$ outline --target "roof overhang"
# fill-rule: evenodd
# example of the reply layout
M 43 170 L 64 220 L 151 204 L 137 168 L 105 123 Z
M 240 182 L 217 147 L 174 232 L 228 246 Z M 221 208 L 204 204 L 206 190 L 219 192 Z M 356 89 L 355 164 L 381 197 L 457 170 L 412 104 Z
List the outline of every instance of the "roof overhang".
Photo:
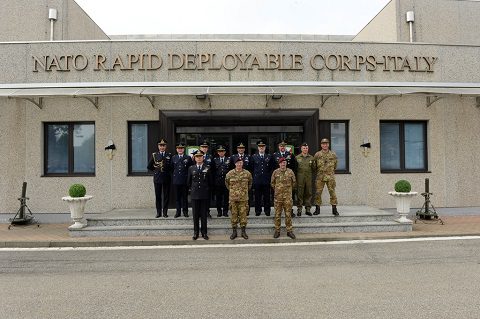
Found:
M 19 98 L 48 97 L 91 97 L 114 96 L 191 96 L 248 95 L 311 95 L 334 96 L 347 95 L 396 96 L 416 94 L 433 95 L 443 95 L 480 96 L 480 83 L 455 83 L 433 82 L 305 82 L 272 81 L 270 82 L 100 82 L 66 83 L 40 83 L 18 84 L 0 84 L 0 97 Z

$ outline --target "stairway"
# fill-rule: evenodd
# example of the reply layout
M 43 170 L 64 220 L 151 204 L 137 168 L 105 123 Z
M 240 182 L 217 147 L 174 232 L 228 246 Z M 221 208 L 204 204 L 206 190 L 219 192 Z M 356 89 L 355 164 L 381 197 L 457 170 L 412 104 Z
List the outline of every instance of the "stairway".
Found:
M 181 235 L 190 236 L 193 232 L 192 212 L 189 212 L 190 217 L 173 218 L 175 211 L 170 209 L 168 218 L 155 218 L 155 209 L 116 209 L 109 212 L 87 218 L 87 226 L 81 229 L 70 230 L 71 237 L 110 237 L 121 236 L 125 237 L 144 236 L 176 236 Z M 399 217 L 392 213 L 366 206 L 339 206 L 340 216 L 332 216 L 330 206 L 321 208 L 321 214 L 313 217 L 303 215 L 293 219 L 294 233 L 322 233 L 373 232 L 407 232 L 412 231 L 412 224 L 402 224 L 394 220 Z M 257 217 L 251 210 L 247 228 L 249 234 L 273 234 L 273 212 L 269 218 L 263 214 Z M 229 235 L 231 231 L 230 218 L 222 217 L 216 217 L 216 209 L 211 209 L 212 218 L 208 220 L 208 231 L 210 235 Z M 281 223 L 284 227 L 284 217 Z

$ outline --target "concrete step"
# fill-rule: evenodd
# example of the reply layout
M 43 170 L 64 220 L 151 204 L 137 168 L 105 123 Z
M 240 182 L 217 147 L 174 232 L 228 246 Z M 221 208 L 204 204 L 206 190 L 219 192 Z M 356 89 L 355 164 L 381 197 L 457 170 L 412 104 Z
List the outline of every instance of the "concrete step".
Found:
M 71 237 L 110 237 L 123 236 L 127 237 L 142 236 L 167 236 L 182 235 L 189 236 L 193 234 L 193 225 L 133 225 L 128 226 L 88 226 L 82 229 L 74 230 L 70 230 Z M 331 223 L 322 223 L 294 224 L 294 233 L 334 233 L 357 232 L 406 232 L 412 230 L 412 224 L 403 224 L 393 221 L 382 221 L 378 222 L 353 222 Z M 269 234 L 273 235 L 273 222 L 264 224 L 249 224 L 247 227 L 247 233 L 256 234 Z M 230 226 L 224 225 L 208 225 L 208 233 L 212 235 L 228 235 L 232 232 Z
M 186 225 L 191 226 L 193 222 L 191 216 L 187 218 L 183 217 L 174 218 L 170 214 L 168 218 L 140 217 L 123 217 L 111 216 L 93 217 L 87 218 L 88 226 L 142 226 L 181 225 Z M 341 216 L 326 215 L 308 216 L 295 217 L 292 221 L 296 224 L 336 223 L 340 222 L 344 223 L 390 221 L 395 218 L 395 214 L 384 212 L 386 213 L 342 213 Z M 273 213 L 268 217 L 263 215 L 259 216 L 248 216 L 248 224 L 273 224 L 274 218 Z M 230 225 L 230 217 L 218 217 L 214 216 L 208 220 L 208 225 Z

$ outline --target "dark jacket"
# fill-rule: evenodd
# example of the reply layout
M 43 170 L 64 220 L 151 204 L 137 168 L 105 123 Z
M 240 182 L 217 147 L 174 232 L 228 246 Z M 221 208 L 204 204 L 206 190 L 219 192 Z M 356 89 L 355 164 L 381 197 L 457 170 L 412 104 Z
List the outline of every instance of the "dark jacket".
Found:
M 147 169 L 154 172 L 154 183 L 163 184 L 169 184 L 171 181 L 171 177 L 172 163 L 171 165 L 172 158 L 172 154 L 168 152 L 164 152 L 163 157 L 160 152 L 152 153 Z
M 185 154 L 181 156 L 177 154 L 172 157 L 173 175 L 173 184 L 176 185 L 187 185 L 188 169 L 193 163 L 191 157 Z
M 196 163 L 189 167 L 188 171 L 187 184 L 190 189 L 191 193 L 191 200 L 205 199 L 209 199 L 211 195 L 210 191 L 212 183 L 212 179 L 211 168 L 204 163 L 200 171 L 198 171 Z
M 263 159 L 260 158 L 262 157 L 257 153 L 251 156 L 251 162 L 253 174 L 253 185 L 270 185 L 271 179 L 271 175 L 274 168 L 275 163 L 273 159 L 272 155 L 265 153 Z
M 220 157 L 216 157 L 212 162 L 212 166 L 214 177 L 214 185 L 217 186 L 225 186 L 225 177 L 228 172 L 230 169 L 230 158 L 228 157 L 224 157 L 224 162 L 222 165 Z

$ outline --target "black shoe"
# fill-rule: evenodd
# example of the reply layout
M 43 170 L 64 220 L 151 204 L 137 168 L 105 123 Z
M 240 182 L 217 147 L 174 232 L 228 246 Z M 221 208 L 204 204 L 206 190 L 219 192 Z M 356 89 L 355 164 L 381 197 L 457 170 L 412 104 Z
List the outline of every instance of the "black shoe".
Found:
M 160 212 L 159 214 L 158 212 L 155 217 L 156 218 L 160 218 L 161 216 Z
M 210 213 L 209 211 L 207 214 L 208 219 L 209 218 L 213 218 L 212 217 Z
M 337 210 L 336 205 L 332 205 L 332 214 L 335 216 L 339 216 L 339 212 Z
M 261 212 L 255 212 L 255 216 L 260 216 L 261 214 Z
M 222 210 L 221 209 L 217 209 L 217 217 L 222 217 Z
M 319 215 L 320 213 L 320 206 L 316 205 L 316 209 L 314 213 L 312 214 L 315 215 Z
M 310 216 L 312 216 L 312 213 L 310 212 L 310 208 L 311 207 L 307 208 L 306 209 L 305 215 Z
M 241 235 L 246 241 L 248 238 L 248 234 L 247 236 L 245 227 L 242 227 L 241 231 Z
M 168 216 L 167 211 L 169 210 L 165 209 L 163 211 L 163 216 L 164 218 L 168 218 Z
M 292 218 L 296 217 L 295 213 L 293 212 L 293 208 L 291 211 L 291 216 Z
M 181 212 L 177 211 L 175 215 L 174 214 L 174 218 L 177 218 L 181 216 Z
M 231 240 L 233 240 L 238 236 L 237 231 L 237 230 L 238 229 L 234 228 L 230 237 Z
M 189 216 L 188 212 L 189 211 L 183 213 L 184 218 L 185 217 L 188 218 Z
M 301 211 L 299 212 L 298 212 L 296 216 L 299 217 L 303 216 L 302 215 Z M 292 213 L 292 217 L 293 216 L 296 214 Z
M 228 210 L 224 210 L 223 213 L 223 217 L 229 217 L 228 212 Z
M 193 240 L 197 240 L 199 236 L 198 232 L 197 234 L 194 234 L 192 238 Z
M 292 233 L 294 232 L 287 232 L 287 236 L 291 238 L 292 239 L 296 239 L 296 236 Z
M 279 231 L 275 231 L 273 237 L 274 238 L 276 239 L 280 237 L 280 232 Z
M 207 234 L 202 234 L 202 238 L 206 240 L 209 240 L 209 238 Z
M 267 216 L 270 216 L 270 212 L 265 212 L 266 217 Z

